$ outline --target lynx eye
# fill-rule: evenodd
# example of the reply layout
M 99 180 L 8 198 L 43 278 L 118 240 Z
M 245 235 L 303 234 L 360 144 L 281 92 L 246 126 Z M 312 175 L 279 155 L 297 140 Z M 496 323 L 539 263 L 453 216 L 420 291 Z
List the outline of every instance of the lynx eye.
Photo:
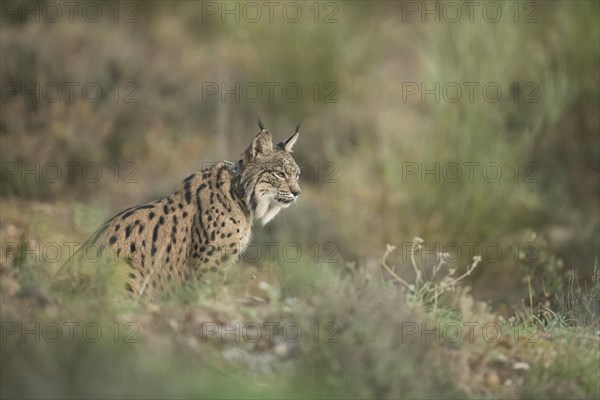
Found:
M 299 179 L 300 175 L 301 174 L 297 172 L 292 176 L 294 177 L 289 179 L 293 182 L 297 182 Z
M 273 172 L 273 173 L 277 178 L 282 180 L 285 179 L 285 175 L 283 173 L 277 172 Z

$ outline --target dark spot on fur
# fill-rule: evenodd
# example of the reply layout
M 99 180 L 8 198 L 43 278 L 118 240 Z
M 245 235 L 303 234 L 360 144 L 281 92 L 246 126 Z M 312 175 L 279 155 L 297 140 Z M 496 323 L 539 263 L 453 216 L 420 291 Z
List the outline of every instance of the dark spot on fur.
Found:
M 185 199 L 188 205 L 189 204 L 191 203 L 192 192 L 191 194 L 190 185 L 191 187 L 190 181 L 186 181 L 184 185 L 185 195 Z
M 134 212 L 134 210 L 130 210 L 132 211 L 129 211 L 123 214 L 121 218 L 123 220 L 127 218 L 133 214 Z
M 152 220 L 154 218 L 155 214 L 154 212 L 150 212 L 148 218 L 149 216 L 149 220 Z
M 159 224 L 155 225 L 153 232 L 153 242 L 154 244 L 157 240 L 158 238 L 158 233 L 159 225 L 157 225 Z
M 109 244 L 111 244 L 111 245 L 115 243 L 117 239 L 115 236 L 111 236 L 109 240 Z

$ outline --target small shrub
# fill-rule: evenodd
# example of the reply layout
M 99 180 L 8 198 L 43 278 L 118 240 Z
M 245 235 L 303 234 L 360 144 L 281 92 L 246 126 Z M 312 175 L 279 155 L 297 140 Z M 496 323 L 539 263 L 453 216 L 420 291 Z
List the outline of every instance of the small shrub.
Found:
M 597 258 L 596 260 L 592 277 L 592 284 L 591 288 L 587 288 L 587 282 L 584 288 L 579 285 L 576 273 L 572 271 L 569 278 L 567 293 L 558 299 L 561 311 L 565 315 L 568 322 L 576 326 L 585 327 L 600 327 L 600 270 Z
M 411 264 L 416 276 L 413 285 L 396 273 L 395 266 L 389 267 L 387 263 L 387 257 L 394 251 L 396 247 L 388 244 L 385 253 L 379 263 L 387 273 L 391 276 L 393 280 L 399 283 L 406 288 L 409 299 L 414 303 L 420 304 L 426 306 L 433 305 L 434 311 L 437 311 L 438 302 L 440 298 L 449 293 L 456 291 L 459 283 L 471 274 L 481 261 L 481 256 L 474 256 L 473 261 L 462 275 L 456 276 L 456 268 L 445 268 L 448 254 L 440 253 L 439 261 L 434 264 L 430 271 L 423 265 L 419 265 L 416 260 L 415 255 L 423 246 L 424 240 L 416 236 L 413 240 L 411 255 Z

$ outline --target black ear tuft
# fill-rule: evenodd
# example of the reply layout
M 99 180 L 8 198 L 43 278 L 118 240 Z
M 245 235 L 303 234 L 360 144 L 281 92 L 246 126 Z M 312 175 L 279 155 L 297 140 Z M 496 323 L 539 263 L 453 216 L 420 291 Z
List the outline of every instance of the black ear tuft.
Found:
M 264 130 L 264 126 L 260 118 L 258 118 L 258 125 L 261 131 Z
M 291 137 L 286 140 L 282 141 L 276 147 L 288 153 L 292 153 L 292 149 L 299 136 L 299 129 L 300 125 L 298 124 L 294 133 Z

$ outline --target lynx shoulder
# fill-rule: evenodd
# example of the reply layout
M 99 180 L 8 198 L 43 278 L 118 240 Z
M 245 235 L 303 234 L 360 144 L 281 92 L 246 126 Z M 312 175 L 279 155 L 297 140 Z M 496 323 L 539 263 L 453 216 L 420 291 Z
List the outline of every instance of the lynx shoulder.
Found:
M 290 138 L 274 146 L 271 134 L 260 125 L 260 131 L 236 163 L 220 162 L 207 169 L 188 176 L 171 195 L 149 203 L 132 207 L 117 214 L 103 225 L 82 247 L 82 252 L 92 246 L 102 251 L 115 255 L 129 266 L 126 287 L 134 296 L 153 298 L 169 293 L 189 280 L 219 280 L 228 264 L 242 254 L 250 240 L 253 221 L 258 220 L 264 225 L 270 221 L 283 209 L 295 202 L 300 194 L 299 179 L 300 169 L 290 153 L 299 135 L 298 128 Z

